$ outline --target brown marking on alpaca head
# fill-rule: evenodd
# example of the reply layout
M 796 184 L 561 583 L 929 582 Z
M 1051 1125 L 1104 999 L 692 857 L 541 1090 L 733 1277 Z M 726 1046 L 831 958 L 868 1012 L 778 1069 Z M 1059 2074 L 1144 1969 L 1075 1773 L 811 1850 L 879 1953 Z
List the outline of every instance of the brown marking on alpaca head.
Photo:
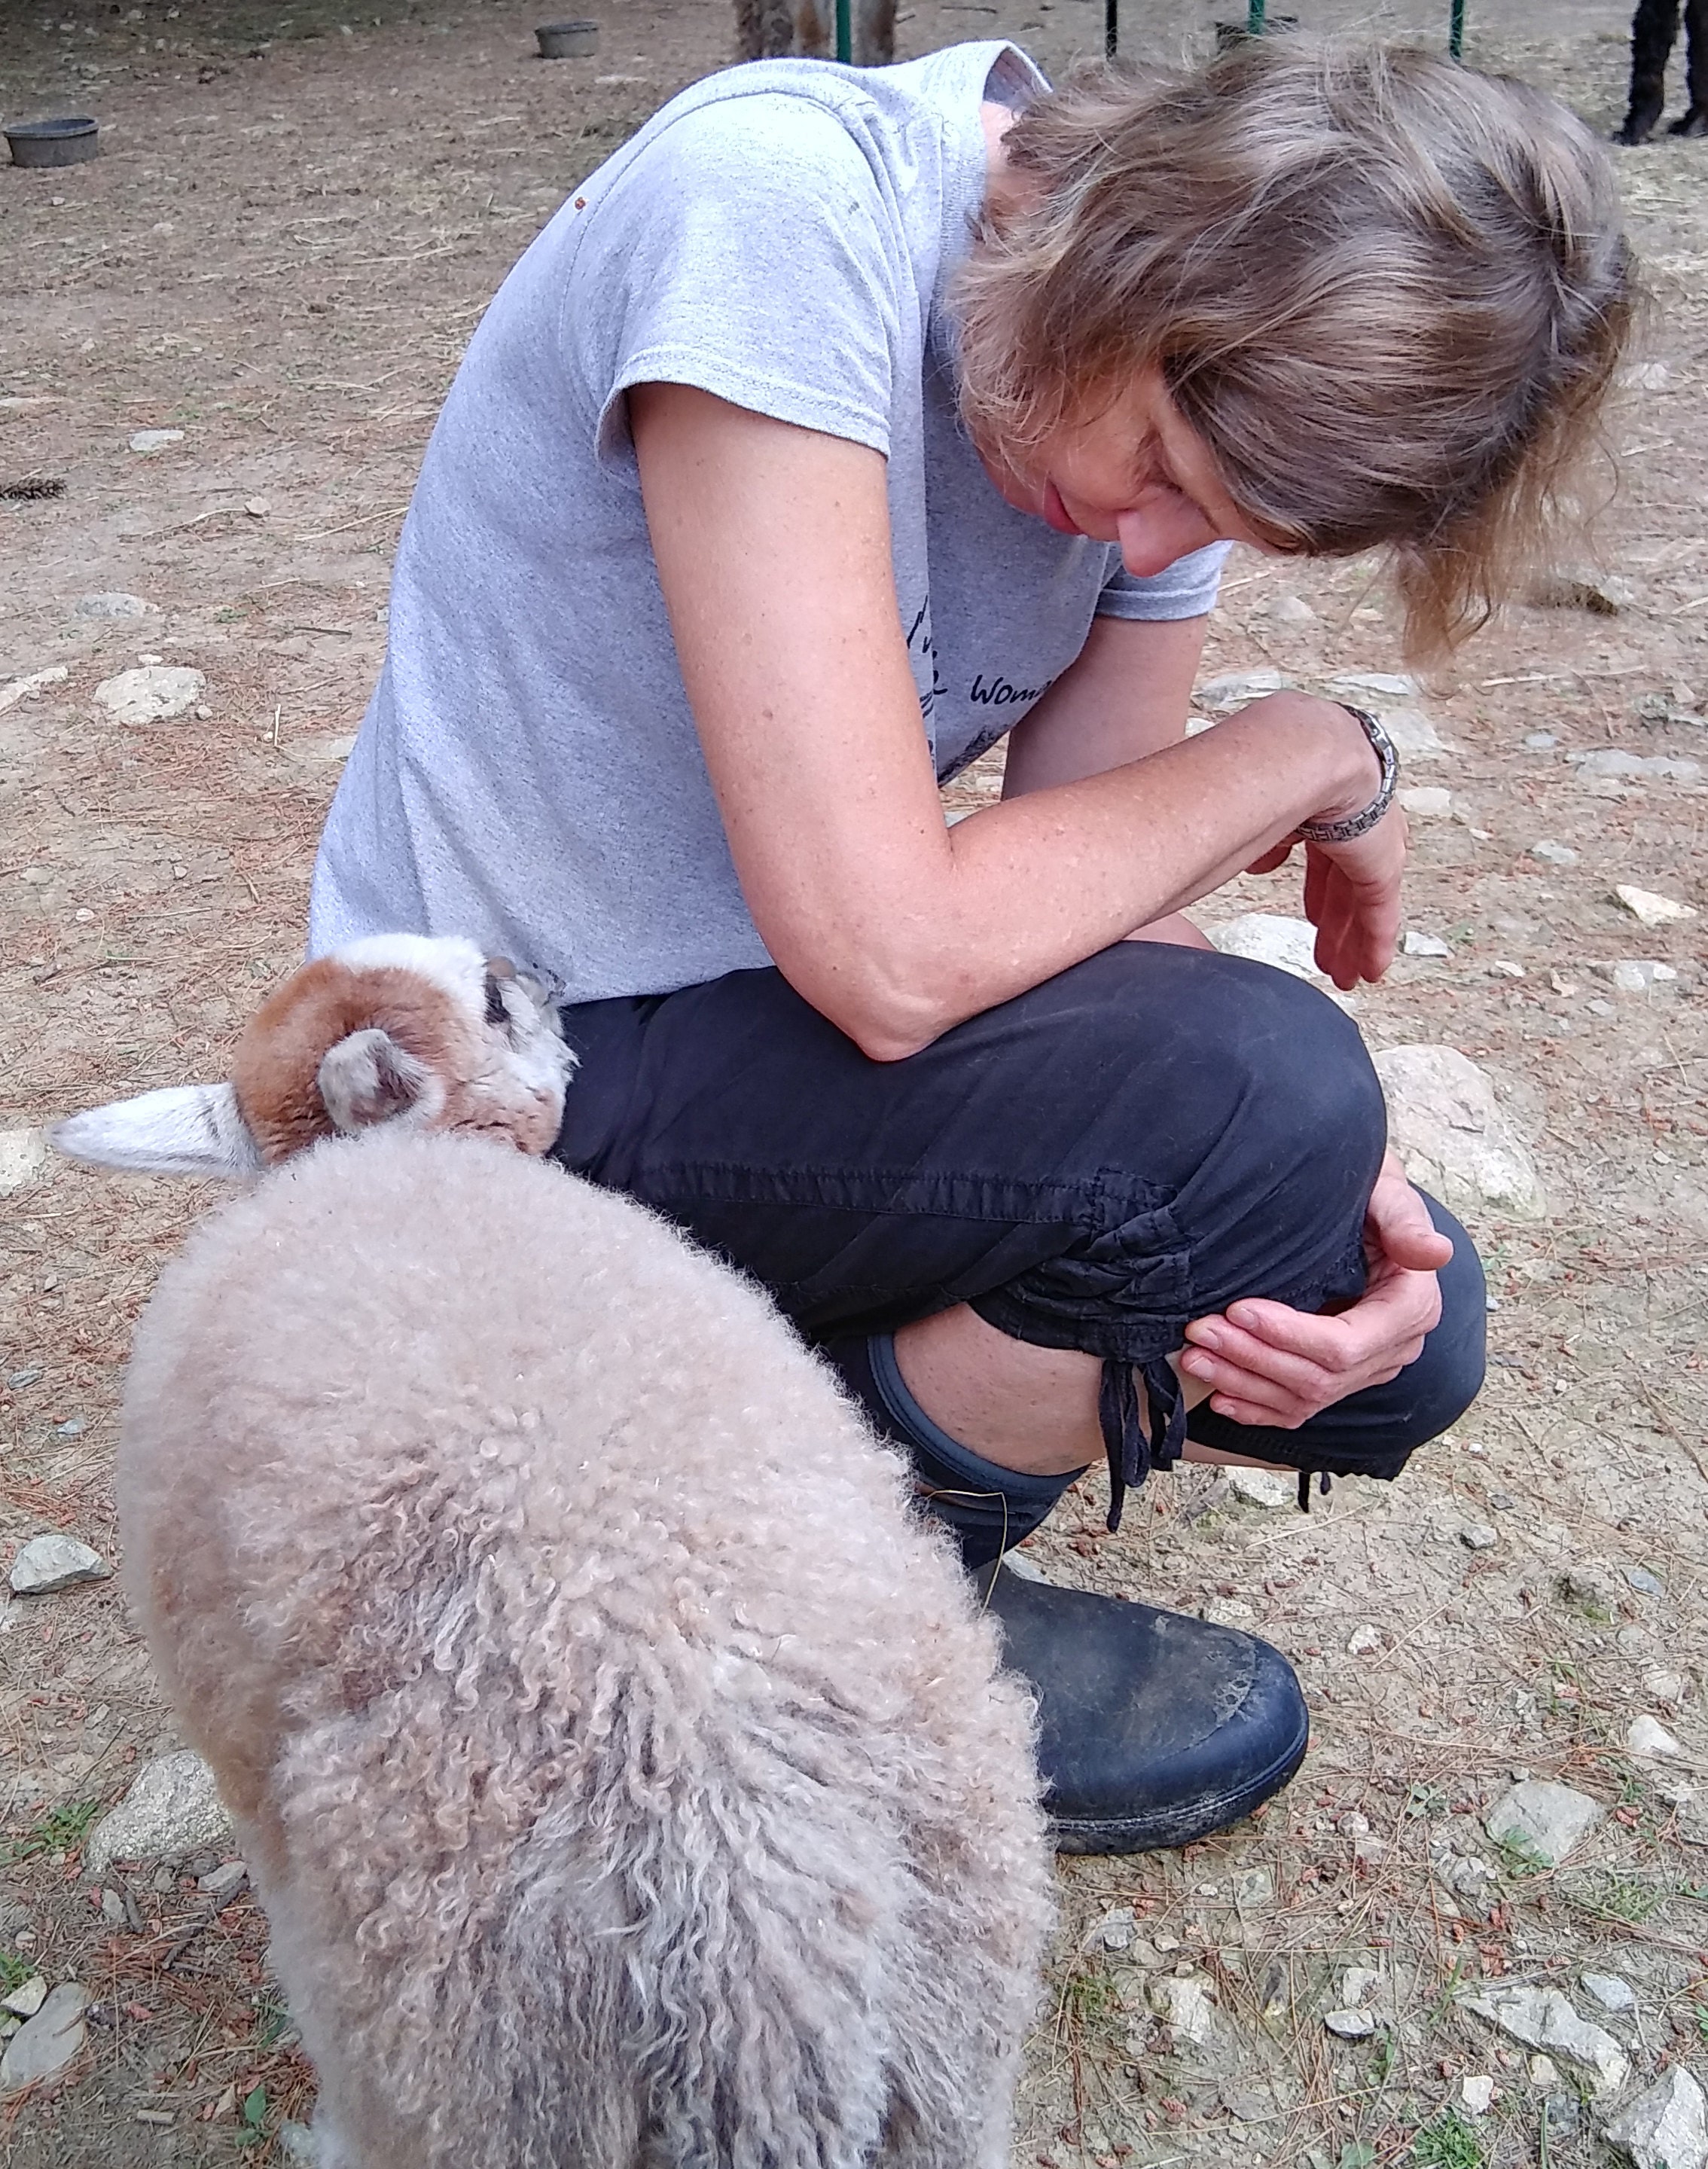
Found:
M 239 1107 L 265 1164 L 273 1165 L 323 1138 L 417 1112 L 423 1127 L 458 1127 L 448 1115 L 451 1081 L 479 1071 L 484 1058 L 472 1022 L 444 988 L 409 970 L 397 967 L 353 967 L 334 955 L 306 965 L 263 1003 L 239 1039 L 231 1074 Z M 343 1042 L 366 1033 L 378 1033 L 409 1061 L 388 1067 L 378 1058 L 379 1090 L 337 1102 L 338 1121 L 322 1090 L 322 1069 Z
M 269 998 L 241 1036 L 229 1083 L 164 1089 L 73 1116 L 55 1127 L 54 1143 L 71 1157 L 98 1164 L 157 1172 L 247 1177 L 322 1140 L 396 1121 L 421 1130 L 476 1132 L 534 1155 L 547 1153 L 556 1137 L 573 1061 L 544 990 L 503 958 L 486 959 L 474 943 L 460 938 L 389 935 L 366 938 L 303 967 Z

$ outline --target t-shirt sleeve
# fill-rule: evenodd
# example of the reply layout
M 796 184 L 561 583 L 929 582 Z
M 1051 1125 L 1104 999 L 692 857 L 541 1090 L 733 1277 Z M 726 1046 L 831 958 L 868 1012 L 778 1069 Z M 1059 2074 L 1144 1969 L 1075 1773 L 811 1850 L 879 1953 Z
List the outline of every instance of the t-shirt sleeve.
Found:
M 604 461 L 631 456 L 625 392 L 641 381 L 693 385 L 757 413 L 868 445 L 887 456 L 904 260 L 877 175 L 853 132 L 822 104 L 782 93 L 755 93 L 690 109 L 645 142 L 588 204 L 564 302 L 563 335 L 597 414 L 596 450 Z
M 1158 574 L 1141 578 L 1127 573 L 1116 551 L 1110 549 L 1112 573 L 1099 596 L 1098 615 L 1141 621 L 1184 620 L 1209 613 L 1217 600 L 1222 568 L 1232 546 L 1219 541 L 1181 557 Z

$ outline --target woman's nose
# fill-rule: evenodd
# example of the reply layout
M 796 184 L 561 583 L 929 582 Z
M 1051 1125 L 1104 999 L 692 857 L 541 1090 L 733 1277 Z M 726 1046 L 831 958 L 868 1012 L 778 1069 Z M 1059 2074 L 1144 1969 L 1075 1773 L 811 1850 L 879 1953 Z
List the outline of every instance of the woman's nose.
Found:
M 1145 496 L 1131 509 L 1116 516 L 1116 536 L 1126 570 L 1136 578 L 1157 574 L 1181 557 L 1217 540 L 1210 522 L 1194 503 L 1173 492 L 1162 492 Z

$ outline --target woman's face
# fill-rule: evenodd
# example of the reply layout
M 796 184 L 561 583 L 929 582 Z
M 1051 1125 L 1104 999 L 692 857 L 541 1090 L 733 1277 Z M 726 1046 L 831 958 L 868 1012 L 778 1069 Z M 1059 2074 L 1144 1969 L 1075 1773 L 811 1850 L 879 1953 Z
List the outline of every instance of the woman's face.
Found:
M 1005 500 L 1017 509 L 1043 520 L 1057 531 L 1119 544 L 1127 572 L 1140 577 L 1157 573 L 1184 555 L 1220 540 L 1237 541 L 1267 552 L 1274 547 L 1253 530 L 1229 496 L 1206 445 L 1182 418 L 1169 397 L 1160 370 L 1152 367 L 1138 377 L 1115 401 L 1079 422 L 1063 424 L 1037 445 L 1010 456 L 980 450 L 987 475 Z

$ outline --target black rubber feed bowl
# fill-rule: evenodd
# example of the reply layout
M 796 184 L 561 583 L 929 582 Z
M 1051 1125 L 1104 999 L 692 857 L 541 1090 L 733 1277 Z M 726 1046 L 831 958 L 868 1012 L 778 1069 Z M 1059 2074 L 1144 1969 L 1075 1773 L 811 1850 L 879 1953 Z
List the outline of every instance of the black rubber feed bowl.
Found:
M 93 158 L 98 153 L 98 123 L 89 117 L 67 117 L 21 124 L 4 128 L 13 164 L 22 167 L 45 168 L 68 166 Z
M 599 24 L 593 20 L 579 19 L 539 26 L 535 33 L 540 56 L 547 59 L 592 56 L 598 50 Z

